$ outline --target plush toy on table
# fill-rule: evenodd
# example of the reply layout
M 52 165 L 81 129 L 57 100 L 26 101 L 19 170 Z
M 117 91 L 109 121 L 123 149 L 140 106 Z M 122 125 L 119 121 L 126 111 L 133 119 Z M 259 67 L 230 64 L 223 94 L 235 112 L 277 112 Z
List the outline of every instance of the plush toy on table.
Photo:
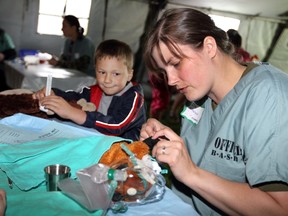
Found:
M 8 90 L 1 92 L 0 93 L 0 118 L 8 117 L 17 113 L 21 113 L 30 115 L 43 118 L 48 118 L 53 115 L 54 115 L 54 113 L 50 111 L 46 112 L 41 111 L 39 105 L 39 100 L 37 99 L 33 99 L 32 96 L 33 92 L 29 90 L 25 89 L 14 89 L 12 90 Z M 78 100 L 80 101 L 68 101 L 69 104 L 77 108 L 81 109 L 85 111 L 95 111 L 96 109 L 95 105 L 91 103 L 89 103 L 83 99 Z
M 34 100 L 32 97 L 32 93 L 34 93 L 29 90 L 23 89 L 15 89 L 11 90 L 7 90 L 0 93 L 0 105 L 1 103 L 0 112 L 0 118 L 8 117 L 17 113 L 22 113 L 39 117 L 46 118 L 47 118 L 47 114 L 43 113 L 39 110 L 39 105 L 38 100 Z
M 127 174 L 128 178 L 124 182 L 120 182 L 112 199 L 114 201 L 120 201 L 133 202 L 137 200 L 141 200 L 149 190 L 156 182 L 155 176 L 155 163 L 158 165 L 156 161 L 151 162 L 151 157 L 149 154 L 151 149 L 149 147 L 146 143 L 140 141 L 136 141 L 131 143 L 124 142 L 114 143 L 108 151 L 103 154 L 99 162 L 112 168 L 119 169 L 127 169 Z M 140 169 L 146 166 L 146 172 L 140 171 L 138 173 L 137 169 L 142 170 Z M 162 169 L 158 166 L 158 170 L 159 174 Z M 152 167 L 152 162 L 154 166 Z

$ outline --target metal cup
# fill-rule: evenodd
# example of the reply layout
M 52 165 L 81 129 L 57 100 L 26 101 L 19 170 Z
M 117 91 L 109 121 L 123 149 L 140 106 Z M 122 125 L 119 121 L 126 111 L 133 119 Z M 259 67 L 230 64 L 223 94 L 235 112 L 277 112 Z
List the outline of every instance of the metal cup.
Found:
M 70 176 L 70 167 L 69 167 L 65 165 L 56 164 L 54 165 L 50 165 L 45 167 L 44 170 L 45 174 L 46 184 L 47 191 L 60 191 L 60 189 L 58 187 L 58 182 L 63 179 L 71 177 Z

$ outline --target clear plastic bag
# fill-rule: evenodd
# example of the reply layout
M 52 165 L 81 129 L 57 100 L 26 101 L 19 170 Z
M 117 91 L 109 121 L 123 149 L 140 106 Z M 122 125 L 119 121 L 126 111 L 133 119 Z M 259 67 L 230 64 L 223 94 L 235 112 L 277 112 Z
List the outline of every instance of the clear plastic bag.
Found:
M 127 174 L 127 179 L 124 181 L 107 180 L 97 184 L 95 180 L 95 170 L 99 169 L 99 164 L 96 164 L 76 172 L 79 180 L 66 179 L 59 182 L 59 187 L 62 191 L 64 193 L 86 208 L 90 211 L 101 210 L 99 209 L 106 210 L 110 208 L 115 212 L 124 212 L 128 206 L 141 205 L 161 200 L 165 190 L 165 180 L 162 175 L 155 174 L 151 170 L 149 175 L 154 180 L 153 185 L 143 177 L 143 169 L 132 167 L 124 163 L 124 169 L 122 164 L 118 164 L 112 167 L 116 169 L 126 170 Z

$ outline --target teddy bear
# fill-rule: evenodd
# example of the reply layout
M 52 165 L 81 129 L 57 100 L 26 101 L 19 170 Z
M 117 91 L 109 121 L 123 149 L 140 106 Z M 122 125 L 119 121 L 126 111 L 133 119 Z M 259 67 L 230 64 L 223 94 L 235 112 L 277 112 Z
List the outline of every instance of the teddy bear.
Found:
M 33 99 L 32 96 L 33 92 L 29 90 L 23 89 L 12 89 L 14 90 L 9 90 L 1 92 L 0 95 L 0 118 L 2 118 L 10 116 L 17 113 L 22 113 L 30 115 L 47 119 L 48 118 L 53 116 L 54 114 L 52 111 L 48 110 L 45 112 L 40 108 L 38 99 Z M 96 109 L 95 105 L 93 103 L 89 102 L 88 103 L 85 99 L 81 99 L 77 101 L 72 100 L 67 102 L 72 106 L 75 107 L 84 111 L 95 111 Z
M 10 116 L 17 113 L 22 113 L 26 114 L 43 118 L 48 118 L 47 114 L 40 111 L 39 106 L 38 100 L 33 99 L 31 93 L 22 93 L 20 94 L 0 94 L 0 105 L 1 103 L 0 112 L 0 118 L 2 118 Z
M 151 150 L 149 146 L 145 143 L 141 141 L 135 141 L 131 143 L 125 142 L 120 142 L 112 144 L 109 150 L 104 153 L 98 162 L 115 169 L 126 169 L 128 178 L 123 182 L 118 183 L 118 186 L 111 201 L 118 202 L 116 201 L 134 202 L 142 199 L 145 195 L 155 183 L 155 176 L 153 172 L 150 168 L 146 168 L 149 172 L 148 174 L 143 172 L 137 170 L 139 166 L 142 167 L 142 160 L 150 160 L 151 156 L 150 155 Z M 136 160 L 137 165 L 134 164 Z M 125 148 L 128 149 L 125 152 Z M 124 144 L 124 149 L 122 148 Z

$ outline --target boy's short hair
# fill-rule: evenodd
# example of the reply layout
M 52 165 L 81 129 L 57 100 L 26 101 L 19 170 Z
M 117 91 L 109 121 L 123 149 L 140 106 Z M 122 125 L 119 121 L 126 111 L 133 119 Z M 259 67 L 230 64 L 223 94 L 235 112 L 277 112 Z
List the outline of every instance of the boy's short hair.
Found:
M 97 64 L 97 60 L 107 56 L 110 57 L 115 57 L 120 59 L 124 59 L 129 70 L 132 70 L 133 68 L 133 53 L 130 47 L 125 43 L 121 41 L 113 39 L 108 39 L 110 40 L 106 40 L 100 43 L 97 48 L 95 54 L 95 59 Z

